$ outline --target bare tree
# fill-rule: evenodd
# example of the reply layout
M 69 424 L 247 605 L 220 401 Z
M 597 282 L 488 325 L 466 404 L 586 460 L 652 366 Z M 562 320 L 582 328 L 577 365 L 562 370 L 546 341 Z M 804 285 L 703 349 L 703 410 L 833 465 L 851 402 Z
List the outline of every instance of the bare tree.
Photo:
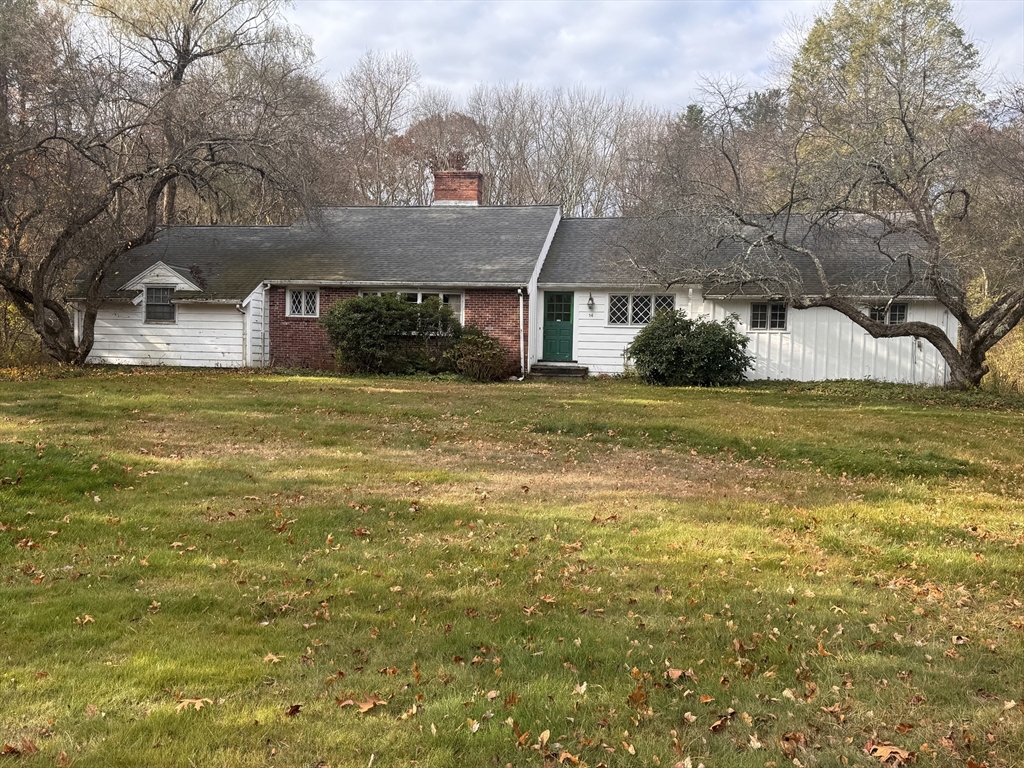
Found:
M 682 207 L 698 211 L 735 246 L 728 264 L 718 259 L 713 277 L 742 291 L 756 290 L 788 299 L 794 308 L 829 307 L 841 313 L 876 338 L 919 337 L 934 345 L 949 366 L 953 386 L 977 386 L 987 370 L 985 354 L 1024 317 L 1024 278 L 1017 254 L 996 260 L 1007 277 L 986 307 L 978 309 L 969 299 L 969 286 L 979 277 L 977 251 L 962 240 L 956 248 L 949 231 L 977 211 L 985 192 L 975 171 L 977 136 L 983 122 L 978 84 L 979 56 L 956 24 L 947 0 L 839 0 L 815 24 L 792 64 L 782 109 L 767 109 L 768 121 L 751 121 L 752 103 L 744 90 L 730 83 L 711 83 L 698 150 L 679 158 L 678 201 Z M 960 341 L 949 339 L 941 326 L 919 321 L 892 322 L 886 308 L 905 296 L 934 295 L 960 323 Z
M 358 202 L 374 205 L 406 204 L 409 200 L 397 191 L 408 186 L 398 182 L 407 170 L 403 161 L 406 155 L 396 141 L 408 127 L 414 112 L 419 84 L 419 69 L 408 53 L 381 53 L 370 50 L 366 52 L 342 79 L 339 88 L 339 99 L 352 123 L 349 159 Z
M 64 363 L 83 363 L 90 351 L 101 286 L 117 259 L 131 247 L 150 241 L 169 204 L 165 192 L 170 184 L 184 183 L 199 212 L 213 219 L 285 217 L 303 206 L 308 190 L 310 125 L 317 125 L 318 91 L 293 43 L 260 47 L 231 23 L 229 33 L 214 36 L 199 58 L 186 58 L 186 71 L 168 106 L 167 72 L 150 66 L 161 57 L 144 58 L 140 38 L 124 29 L 128 15 L 111 16 L 113 6 L 89 6 L 101 16 L 88 18 L 76 6 L 41 10 L 33 1 L 15 0 L 21 30 L 16 43 L 0 52 L 0 71 L 11 86 L 3 90 L 0 129 L 5 135 L 0 166 L 0 285 L 19 312 L 31 323 L 48 354 Z M 66 299 L 74 283 L 85 308 L 78 329 Z M 219 5 L 219 19 L 228 19 L 242 1 Z M 18 59 L 17 45 L 26 45 L 39 55 Z M 188 7 L 198 11 L 213 7 L 197 1 Z M 179 28 L 173 20 L 167 22 L 166 37 Z M 148 44 L 160 51 L 164 35 Z M 152 17 L 153 29 L 165 30 Z

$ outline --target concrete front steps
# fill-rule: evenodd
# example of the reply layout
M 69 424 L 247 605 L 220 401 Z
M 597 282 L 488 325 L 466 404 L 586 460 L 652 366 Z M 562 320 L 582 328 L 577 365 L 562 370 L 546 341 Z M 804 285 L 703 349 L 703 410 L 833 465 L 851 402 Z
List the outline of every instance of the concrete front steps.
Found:
M 532 379 L 585 379 L 588 375 L 588 367 L 572 363 L 552 363 L 538 362 L 532 366 L 527 378 Z

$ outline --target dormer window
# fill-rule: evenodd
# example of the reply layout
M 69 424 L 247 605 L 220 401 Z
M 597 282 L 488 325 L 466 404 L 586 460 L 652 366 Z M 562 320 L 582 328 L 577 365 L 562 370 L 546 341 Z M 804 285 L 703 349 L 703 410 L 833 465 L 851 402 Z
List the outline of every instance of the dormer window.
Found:
M 145 316 L 146 322 L 165 323 L 172 323 L 176 322 L 175 306 L 172 302 L 174 287 L 146 287 Z

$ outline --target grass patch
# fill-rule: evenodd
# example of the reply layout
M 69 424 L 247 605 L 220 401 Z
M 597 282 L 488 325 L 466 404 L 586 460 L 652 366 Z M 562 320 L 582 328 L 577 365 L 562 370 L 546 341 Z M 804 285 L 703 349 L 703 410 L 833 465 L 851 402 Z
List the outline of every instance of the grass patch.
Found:
M 629 381 L 479 386 L 450 381 L 235 372 L 112 369 L 59 378 L 21 373 L 0 385 L 0 740 L 21 752 L 25 765 L 380 765 L 673 765 L 689 757 L 693 766 L 881 765 L 864 747 L 887 742 L 916 756 L 918 764 L 1012 766 L 1024 763 L 1024 612 L 1019 549 L 1024 540 L 1024 410 L 1017 400 L 875 385 L 770 383 L 710 391 L 653 389 Z

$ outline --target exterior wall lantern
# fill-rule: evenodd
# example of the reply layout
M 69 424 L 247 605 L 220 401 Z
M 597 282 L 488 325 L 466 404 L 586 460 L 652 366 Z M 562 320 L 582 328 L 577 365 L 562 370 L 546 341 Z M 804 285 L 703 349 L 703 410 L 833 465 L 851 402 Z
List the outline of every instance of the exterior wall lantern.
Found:
M 587 302 L 587 306 L 590 312 L 593 312 L 595 308 L 595 300 L 591 291 Z

